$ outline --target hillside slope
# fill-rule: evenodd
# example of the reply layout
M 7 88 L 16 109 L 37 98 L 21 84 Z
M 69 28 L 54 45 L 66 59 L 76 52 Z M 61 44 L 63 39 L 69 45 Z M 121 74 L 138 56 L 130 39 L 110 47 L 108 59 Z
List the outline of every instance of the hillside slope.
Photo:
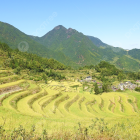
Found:
M 95 65 L 99 63 L 100 61 L 104 60 L 114 64 L 118 67 L 129 70 L 131 70 L 127 68 L 132 66 L 131 65 L 128 61 L 122 61 L 121 63 L 121 67 L 119 65 L 119 63 L 115 63 L 116 61 L 117 60 L 127 54 L 127 52 L 123 49 L 118 47 L 114 47 L 106 44 L 104 43 L 99 39 L 91 36 L 87 36 L 80 32 L 76 31 L 76 30 L 71 28 L 67 29 L 61 25 L 57 26 L 49 32 L 43 36 L 41 37 L 36 37 L 27 35 L 11 25 L 10 25 L 6 23 L 0 22 L 0 41 L 8 44 L 11 48 L 16 49 L 16 48 L 20 50 L 21 51 L 27 51 L 27 52 L 36 54 L 39 56 L 43 57 L 56 59 L 58 61 L 68 66 L 72 66 L 74 68 L 81 66 L 88 65 Z M 134 58 L 133 61 L 139 62 L 135 59 L 139 59 L 139 50 L 129 50 L 129 55 Z M 135 71 L 138 68 L 132 67 L 132 70 Z M 138 64 L 134 63 L 132 63 L 136 65 Z
M 89 64 L 98 62 L 101 58 L 101 54 L 102 54 L 98 47 L 97 47 L 85 36 L 81 33 L 77 32 L 76 30 L 72 29 L 71 28 L 67 29 L 61 25 L 59 25 L 45 35 L 39 39 L 38 37 L 36 38 L 32 37 L 32 39 L 34 39 L 48 48 L 52 50 L 60 51 L 70 58 L 71 60 L 75 62 L 79 65 L 87 65 Z
M 123 55 L 125 56 L 120 57 L 115 63 L 118 67 L 122 69 L 128 71 L 126 70 L 133 71 L 140 71 L 140 62 L 130 57 L 128 56 L 130 55 L 126 56 L 128 55 Z
M 37 54 L 39 56 L 40 56 L 48 58 L 53 58 L 61 62 L 62 63 L 69 65 L 77 65 L 61 52 L 60 51 L 58 52 L 51 50 L 47 48 L 41 44 L 37 42 L 32 39 L 27 35 L 11 25 L 6 23 L 0 22 L 0 42 L 6 43 L 7 44 L 13 49 L 19 49 L 20 51 L 28 51 L 26 52 Z M 25 47 L 25 50 L 23 48 L 21 47 Z
M 43 36 L 41 37 L 37 37 L 29 36 L 33 39 L 39 43 L 54 51 L 55 50 L 60 51 L 70 58 L 71 60 L 75 62 L 79 65 L 82 66 L 86 65 L 95 64 L 99 63 L 100 61 L 105 59 L 107 61 L 113 61 L 114 57 L 119 57 L 126 53 L 126 51 L 120 48 L 113 47 L 106 44 L 97 38 L 89 36 L 87 36 L 71 28 L 67 29 L 61 25 L 59 25 Z

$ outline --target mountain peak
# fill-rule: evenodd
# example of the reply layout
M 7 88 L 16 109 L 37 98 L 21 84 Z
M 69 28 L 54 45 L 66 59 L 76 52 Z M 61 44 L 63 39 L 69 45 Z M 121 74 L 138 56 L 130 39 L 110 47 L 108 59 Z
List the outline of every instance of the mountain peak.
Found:
M 62 29 L 66 29 L 64 26 L 60 25 L 57 26 L 53 29 L 57 30 Z
M 72 32 L 73 30 L 74 29 L 70 28 L 66 30 L 69 32 Z
M 62 25 L 59 25 L 53 28 L 56 30 L 63 29 L 65 29 L 67 33 L 70 32 L 68 33 L 75 31 L 75 29 L 69 28 L 68 29 L 66 28 Z
M 76 32 L 76 30 L 71 28 L 68 28 L 66 31 L 67 34 L 72 34 Z

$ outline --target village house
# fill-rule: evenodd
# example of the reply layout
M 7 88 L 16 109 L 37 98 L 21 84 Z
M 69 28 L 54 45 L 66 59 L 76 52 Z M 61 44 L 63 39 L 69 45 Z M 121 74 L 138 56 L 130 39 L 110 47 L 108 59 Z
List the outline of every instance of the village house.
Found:
M 91 78 L 93 77 L 89 76 L 85 78 L 85 81 L 91 81 L 93 79 Z

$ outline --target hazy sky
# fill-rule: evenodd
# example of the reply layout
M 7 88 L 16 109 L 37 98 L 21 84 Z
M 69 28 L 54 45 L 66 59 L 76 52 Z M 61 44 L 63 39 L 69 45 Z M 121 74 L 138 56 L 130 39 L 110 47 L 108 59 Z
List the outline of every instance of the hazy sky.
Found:
M 14 26 L 23 32 L 30 35 L 42 36 L 52 29 L 58 25 L 62 25 L 68 28 L 72 28 L 86 35 L 90 35 L 96 37 L 100 39 L 104 42 L 110 45 L 117 47 L 121 47 L 125 49 L 140 48 L 140 0 L 1 0 L 0 13 L 0 21 L 8 23 Z

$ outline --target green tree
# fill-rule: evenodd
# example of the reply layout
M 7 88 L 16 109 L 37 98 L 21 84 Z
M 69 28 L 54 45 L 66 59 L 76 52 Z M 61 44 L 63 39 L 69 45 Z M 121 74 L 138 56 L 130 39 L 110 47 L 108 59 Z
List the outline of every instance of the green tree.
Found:
M 47 78 L 47 77 L 45 73 L 44 72 L 42 77 L 45 81 Z
M 21 68 L 18 66 L 15 70 L 14 72 L 17 74 L 20 74 Z
M 121 72 L 120 72 L 117 77 L 118 81 L 121 81 L 125 79 L 125 75 Z
M 97 83 L 95 83 L 95 87 L 94 90 L 96 95 L 98 95 L 100 93 L 99 90 Z
M 108 84 L 107 83 L 103 83 L 102 88 L 103 92 L 108 92 Z
M 8 57 L 11 58 L 11 53 L 12 52 L 8 51 Z

